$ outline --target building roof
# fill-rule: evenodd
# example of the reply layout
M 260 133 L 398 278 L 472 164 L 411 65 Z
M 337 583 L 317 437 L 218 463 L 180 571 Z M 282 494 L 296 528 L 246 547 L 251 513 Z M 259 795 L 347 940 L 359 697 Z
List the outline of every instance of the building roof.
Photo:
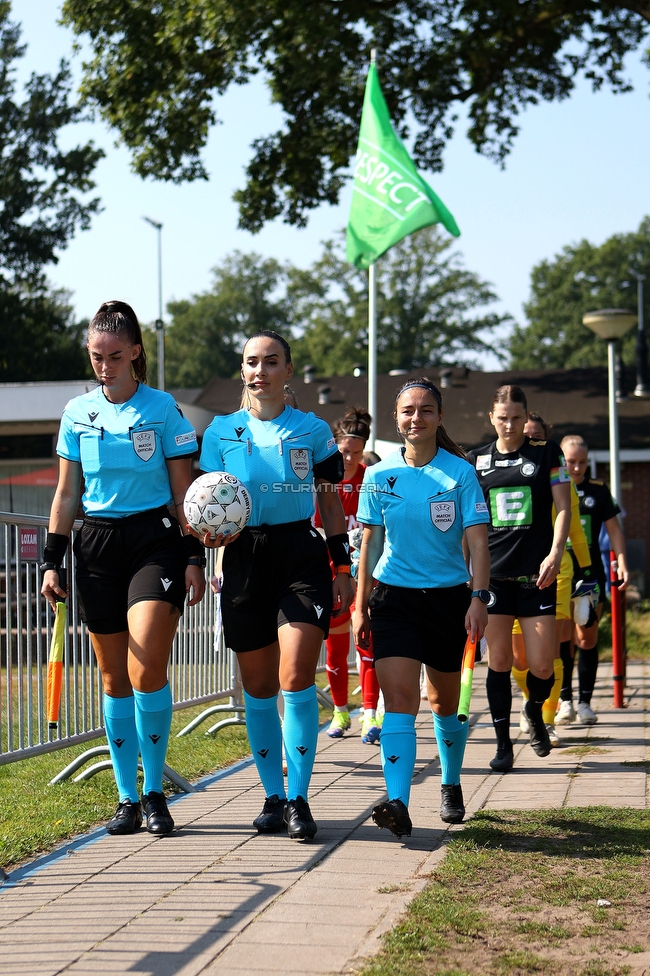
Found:
M 445 425 L 453 439 L 467 448 L 477 447 L 491 439 L 494 433 L 488 417 L 492 395 L 500 385 L 513 384 L 520 386 L 527 396 L 529 409 L 540 414 L 553 427 L 552 436 L 558 440 L 569 433 L 581 433 L 592 450 L 606 450 L 609 446 L 608 422 L 607 371 L 603 366 L 589 369 L 555 370 L 513 370 L 498 372 L 484 372 L 453 369 L 449 377 L 451 385 L 442 389 L 445 411 Z M 310 384 L 295 376 L 292 383 L 301 410 L 312 411 L 330 423 L 342 416 L 349 407 L 367 403 L 367 377 L 344 376 L 318 379 Z M 620 446 L 627 449 L 650 449 L 650 400 L 631 398 L 619 404 Z M 378 440 L 396 441 L 393 411 L 395 393 L 405 381 L 423 372 L 440 385 L 440 370 L 436 368 L 399 375 L 378 376 L 378 406 L 375 431 Z M 217 414 L 226 414 L 238 409 L 241 392 L 241 380 L 213 378 L 193 404 Z M 329 403 L 319 404 L 319 392 L 329 386 Z M 634 376 L 630 370 L 625 376 L 625 389 L 633 390 Z

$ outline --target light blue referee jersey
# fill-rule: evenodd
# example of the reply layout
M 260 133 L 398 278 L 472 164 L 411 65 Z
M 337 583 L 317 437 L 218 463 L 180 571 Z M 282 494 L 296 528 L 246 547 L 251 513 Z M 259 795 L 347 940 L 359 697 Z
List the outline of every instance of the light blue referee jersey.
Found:
M 409 588 L 428 588 L 447 587 L 465 583 L 469 577 L 462 551 L 463 532 L 468 526 L 490 522 L 487 507 L 473 465 L 440 448 L 432 462 L 422 467 L 411 467 L 405 463 L 402 450 L 389 455 L 385 460 L 367 468 L 360 496 L 357 520 L 366 525 L 382 525 L 386 528 L 383 552 L 373 574 L 374 578 L 385 584 Z
M 271 421 L 260 421 L 244 409 L 226 416 L 215 417 L 204 433 L 200 464 L 203 472 L 227 471 L 240 479 L 250 492 L 252 500 L 250 525 L 279 524 L 311 518 L 315 510 L 313 466 L 336 454 L 338 449 L 328 424 L 311 413 L 306 414 L 287 405 L 281 415 Z
M 140 383 L 133 396 L 126 403 L 114 404 L 104 396 L 101 386 L 68 402 L 63 413 L 57 445 L 57 454 L 65 459 L 81 463 L 85 484 L 82 505 L 86 515 L 117 518 L 172 504 L 172 497 L 165 460 L 191 455 L 197 450 L 196 433 L 171 396 Z

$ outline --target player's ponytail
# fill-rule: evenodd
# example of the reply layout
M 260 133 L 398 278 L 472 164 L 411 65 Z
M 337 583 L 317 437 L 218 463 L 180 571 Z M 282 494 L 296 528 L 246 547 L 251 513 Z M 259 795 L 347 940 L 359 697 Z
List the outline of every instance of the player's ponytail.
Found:
M 356 406 L 349 409 L 342 418 L 337 419 L 332 426 L 332 431 L 337 442 L 344 437 L 356 437 L 360 439 L 365 443 L 368 439 L 370 435 L 371 415 L 362 407 Z
M 449 453 L 463 459 L 467 460 L 467 454 L 460 446 L 455 443 L 446 430 L 446 428 L 441 424 L 438 429 L 436 442 L 438 447 L 444 449 Z
M 438 387 L 430 380 L 426 377 L 417 377 L 407 381 L 398 391 L 395 398 L 395 411 L 401 396 L 405 391 L 414 387 L 418 387 L 423 388 L 429 391 L 437 402 L 440 411 L 442 412 L 443 406 L 443 402 L 442 395 Z M 436 439 L 436 445 L 451 454 L 466 460 L 467 456 L 465 452 L 460 446 L 455 443 L 446 430 L 446 428 L 441 423 L 437 430 Z
M 135 379 L 142 383 L 147 383 L 147 369 L 146 354 L 141 329 L 136 314 L 129 304 L 119 301 L 109 301 L 102 304 L 91 320 L 88 327 L 88 335 L 94 332 L 114 334 L 133 345 L 140 345 L 140 354 L 131 364 Z

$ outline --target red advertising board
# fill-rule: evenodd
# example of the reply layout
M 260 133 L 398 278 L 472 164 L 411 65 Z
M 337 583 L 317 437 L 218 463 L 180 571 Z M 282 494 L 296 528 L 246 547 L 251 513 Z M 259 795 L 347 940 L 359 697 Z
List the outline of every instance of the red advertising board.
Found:
M 36 528 L 24 527 L 20 527 L 20 557 L 22 561 L 29 560 L 39 560 L 38 541 L 38 531 Z

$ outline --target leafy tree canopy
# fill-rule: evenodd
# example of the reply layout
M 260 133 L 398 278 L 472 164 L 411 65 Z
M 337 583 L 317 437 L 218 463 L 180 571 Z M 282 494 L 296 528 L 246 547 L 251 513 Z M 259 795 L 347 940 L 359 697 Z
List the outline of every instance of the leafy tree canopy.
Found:
M 26 287 L 19 289 L 0 289 L 0 382 L 23 382 L 71 379 L 82 379 L 92 374 L 84 344 L 84 335 L 87 322 L 77 322 L 70 304 L 70 294 L 62 290 L 49 290 L 41 286 L 33 291 Z
M 24 101 L 15 100 L 15 62 L 24 55 L 25 47 L 19 44 L 20 28 L 9 21 L 10 3 L 6 0 L 0 0 L 0 275 L 5 284 L 37 277 L 46 265 L 58 262 L 56 251 L 65 248 L 77 229 L 87 229 L 92 215 L 99 211 L 99 198 L 87 200 L 86 194 L 95 187 L 90 175 L 104 153 L 91 142 L 64 151 L 58 143 L 62 128 L 81 119 L 81 107 L 69 103 L 71 80 L 68 66 L 62 61 L 56 76 L 32 74 L 26 86 Z
M 245 188 L 237 193 L 241 226 L 253 231 L 280 214 L 289 223 L 305 225 L 310 210 L 324 201 L 336 202 L 356 143 L 369 51 L 375 46 L 380 54 L 382 82 L 391 113 L 403 136 L 409 135 L 405 120 L 410 111 L 415 122 L 414 157 L 423 170 L 441 170 L 444 144 L 450 138 L 461 105 L 469 112 L 468 137 L 479 151 L 503 163 L 518 131 L 518 115 L 527 105 L 569 97 L 580 74 L 598 88 L 607 82 L 617 93 L 628 88 L 622 73 L 624 54 L 639 47 L 650 24 L 650 0 L 421 0 L 194 0 L 190 3 L 177 0 L 64 0 L 64 21 L 87 39 L 94 54 L 85 66 L 83 91 L 132 151 L 134 169 L 141 175 L 177 181 L 207 177 L 200 155 L 210 128 L 217 120 L 214 97 L 263 70 L 273 99 L 284 110 L 284 127 L 255 140 Z
M 169 387 L 202 387 L 212 376 L 238 376 L 244 339 L 260 329 L 270 328 L 291 337 L 296 370 L 310 362 L 324 375 L 351 374 L 355 362 L 365 362 L 367 354 L 368 285 L 366 272 L 360 272 L 345 260 L 343 241 L 326 243 L 322 257 L 306 271 L 252 254 L 232 253 L 214 271 L 213 289 L 188 300 L 168 304 L 173 319 L 166 336 L 166 382 Z M 397 244 L 377 265 L 378 289 L 378 365 L 380 370 L 460 363 L 477 366 L 482 352 L 495 351 L 486 336 L 509 317 L 483 310 L 497 298 L 487 284 L 462 267 L 458 254 L 448 253 L 453 242 L 429 227 Z M 151 369 L 155 370 L 155 336 L 147 345 Z
M 376 265 L 377 294 L 378 370 L 383 373 L 398 368 L 405 369 L 463 363 L 479 369 L 480 354 L 490 351 L 499 354 L 486 336 L 510 317 L 483 310 L 497 299 L 490 286 L 475 274 L 463 268 L 460 255 L 449 251 L 454 242 L 435 227 L 428 227 L 406 238 L 389 250 Z M 295 345 L 296 361 L 309 362 L 326 375 L 351 374 L 353 365 L 367 356 L 368 302 L 368 276 L 346 261 L 342 239 L 337 244 L 327 243 L 322 258 L 307 272 L 294 271 L 290 275 L 289 295 L 293 304 L 293 323 L 302 333 Z
M 551 261 L 544 261 L 534 267 L 531 276 L 531 298 L 524 308 L 529 325 L 515 327 L 508 345 L 512 367 L 526 369 L 577 368 L 607 364 L 607 345 L 581 323 L 584 312 L 607 308 L 625 308 L 637 311 L 637 281 L 630 271 L 646 274 L 647 280 L 644 292 L 644 321 L 648 323 L 650 311 L 650 217 L 645 217 L 635 233 L 613 235 L 598 247 L 585 240 L 567 247 Z M 622 355 L 625 362 L 634 363 L 635 333 L 633 329 L 622 341 Z
M 67 64 L 62 61 L 56 76 L 32 74 L 21 101 L 16 96 L 14 75 L 16 62 L 24 55 L 25 47 L 20 45 L 20 27 L 10 22 L 10 2 L 0 0 L 0 382 L 79 378 L 88 375 L 87 358 L 81 344 L 83 324 L 75 323 L 67 292 L 52 290 L 45 277 L 45 267 L 58 261 L 57 252 L 65 248 L 77 229 L 88 228 L 92 215 L 99 211 L 99 200 L 86 198 L 95 185 L 90 177 L 103 152 L 90 142 L 64 151 L 59 142 L 60 130 L 82 118 L 81 108 L 69 102 L 71 80 Z
M 239 375 L 242 348 L 247 336 L 261 329 L 273 329 L 280 332 L 287 331 L 288 319 L 286 300 L 275 293 L 287 275 L 284 269 L 275 259 L 265 259 L 256 253 L 244 254 L 236 251 L 213 270 L 213 289 L 190 299 L 168 303 L 167 309 L 173 320 L 167 331 L 165 346 L 165 374 L 167 387 L 202 387 L 214 376 L 230 377 Z M 156 374 L 155 332 L 147 344 L 148 370 L 153 380 Z

